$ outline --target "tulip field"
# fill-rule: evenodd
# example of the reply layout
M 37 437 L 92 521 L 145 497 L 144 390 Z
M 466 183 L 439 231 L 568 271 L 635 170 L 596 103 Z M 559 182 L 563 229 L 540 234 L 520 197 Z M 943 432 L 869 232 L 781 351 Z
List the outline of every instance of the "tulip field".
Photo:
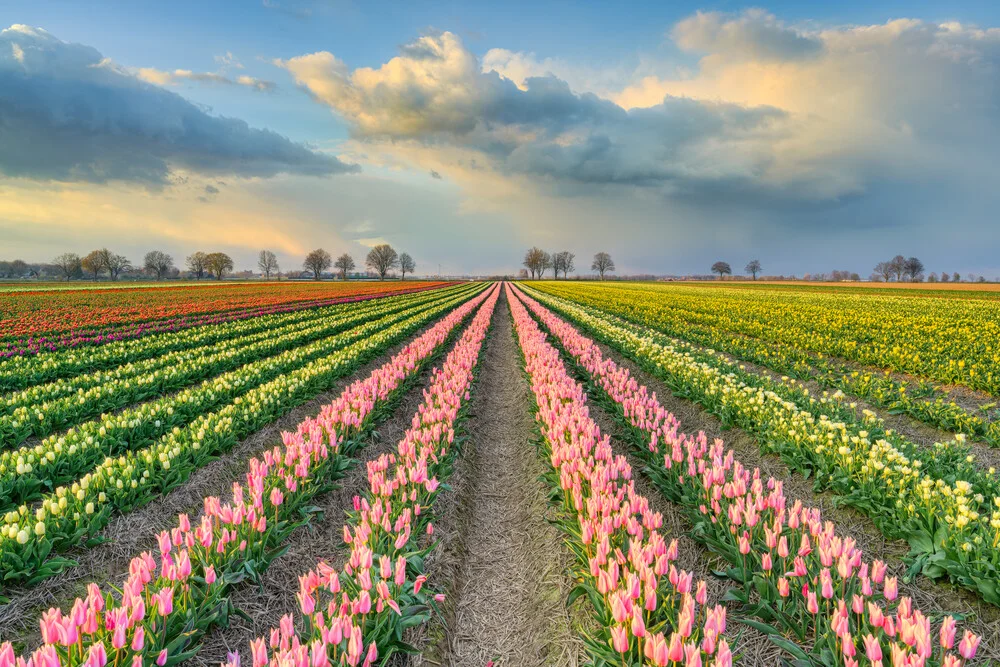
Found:
M 560 280 L 511 282 L 396 282 L 245 285 L 0 292 L 0 667 L 221 665 L 263 667 L 499 665 L 884 667 L 988 665 L 1000 658 L 1000 428 L 1000 301 L 975 293 Z

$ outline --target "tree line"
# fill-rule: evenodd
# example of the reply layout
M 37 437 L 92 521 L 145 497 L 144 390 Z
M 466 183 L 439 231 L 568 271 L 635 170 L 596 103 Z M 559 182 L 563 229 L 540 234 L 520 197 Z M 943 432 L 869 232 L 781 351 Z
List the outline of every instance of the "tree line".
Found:
M 415 260 L 406 252 L 399 253 L 388 244 L 380 244 L 371 248 L 365 260 L 366 268 L 378 275 L 381 281 L 394 269 L 400 269 L 400 280 L 405 280 L 405 275 L 414 273 L 416 268 Z M 307 255 L 303 264 L 303 268 L 312 274 L 314 279 L 319 280 L 325 271 L 334 266 L 343 280 L 348 280 L 348 273 L 356 268 L 354 258 L 348 253 L 344 253 L 334 260 L 329 252 L 320 248 L 311 252 Z
M 56 257 L 48 264 L 29 264 L 22 260 L 0 261 L 0 278 L 57 277 L 67 280 L 90 278 L 96 281 L 106 276 L 110 281 L 117 281 L 121 276 L 141 274 L 160 280 L 179 277 L 181 272 L 171 255 L 160 250 L 152 250 L 145 254 L 141 264 L 135 265 L 125 256 L 102 247 L 83 256 L 69 251 Z M 399 253 L 388 244 L 380 244 L 370 249 L 365 261 L 367 268 L 382 280 L 394 269 L 399 269 L 401 279 L 415 271 L 416 263 L 407 252 Z M 227 253 L 198 251 L 185 258 L 184 267 L 189 277 L 199 280 L 210 277 L 220 281 L 236 267 L 233 260 Z M 335 261 L 327 250 L 320 248 L 308 253 L 303 262 L 303 269 L 317 280 L 333 265 L 341 277 L 344 281 L 356 267 L 353 257 L 345 251 Z M 257 267 L 266 280 L 279 275 L 281 270 L 276 254 L 269 250 L 261 250 L 258 256 Z
M 929 282 L 960 282 L 962 278 L 958 272 L 937 274 L 932 272 L 925 277 L 925 267 L 922 261 L 915 257 L 906 258 L 900 254 L 890 260 L 877 263 L 869 279 L 872 282 L 921 282 L 925 279 Z M 805 274 L 803 280 L 813 280 L 834 282 L 849 281 L 859 282 L 861 278 L 857 272 L 835 270 L 829 273 Z M 730 264 L 724 261 L 717 261 L 711 267 L 711 273 L 722 279 L 733 274 Z M 760 260 L 754 259 L 747 264 L 744 270 L 754 281 L 762 271 Z M 984 277 L 971 274 L 967 275 L 967 282 L 986 282 Z
M 552 269 L 556 280 L 561 272 L 565 280 L 570 272 L 575 272 L 575 254 L 568 251 L 549 253 L 537 247 L 533 247 L 525 253 L 523 264 L 525 268 L 522 272 L 526 278 L 530 275 L 531 279 L 540 279 L 544 277 L 546 271 Z M 603 281 L 606 273 L 615 271 L 615 265 L 610 255 L 604 251 L 595 253 L 590 270 L 597 272 Z
M 915 257 L 905 258 L 900 254 L 890 260 L 877 263 L 870 280 L 888 282 L 892 281 L 901 282 L 905 280 L 912 282 L 921 282 L 925 279 L 929 282 L 961 282 L 963 277 L 957 272 L 942 271 L 940 276 L 934 272 L 924 275 L 925 267 L 921 260 Z M 965 278 L 969 282 L 987 282 L 982 275 L 977 276 L 971 273 Z

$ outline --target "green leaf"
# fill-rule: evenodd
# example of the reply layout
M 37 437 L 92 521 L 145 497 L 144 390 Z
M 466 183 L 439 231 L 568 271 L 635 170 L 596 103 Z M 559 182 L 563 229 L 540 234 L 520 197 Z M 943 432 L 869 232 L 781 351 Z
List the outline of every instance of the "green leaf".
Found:
M 738 617 L 734 619 L 738 622 L 749 626 L 768 635 L 778 635 L 779 631 L 775 628 L 769 625 L 750 619 Z
M 916 553 L 932 553 L 934 550 L 934 544 L 930 536 L 925 532 L 921 531 L 921 532 L 911 535 L 908 540 L 911 547 Z
M 583 584 L 579 584 L 571 590 L 567 597 L 566 606 L 570 607 L 576 599 L 582 595 L 588 594 L 588 587 Z
M 773 633 L 769 636 L 770 641 L 793 656 L 801 660 L 809 661 L 809 655 L 800 647 L 796 644 L 778 635 L 772 627 L 771 629 Z

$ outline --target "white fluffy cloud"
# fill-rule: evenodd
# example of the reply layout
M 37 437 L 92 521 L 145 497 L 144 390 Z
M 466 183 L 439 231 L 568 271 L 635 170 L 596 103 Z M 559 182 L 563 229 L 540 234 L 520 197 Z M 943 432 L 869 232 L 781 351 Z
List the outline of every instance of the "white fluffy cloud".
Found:
M 702 56 L 695 72 L 660 71 L 614 92 L 586 93 L 586 79 L 564 62 L 500 49 L 489 50 L 481 61 L 452 32 L 425 36 L 402 48 L 400 54 L 379 67 L 351 69 L 329 51 L 276 62 L 291 73 L 298 84 L 349 122 L 360 139 L 456 148 L 475 154 L 478 167 L 550 181 L 564 192 L 567 184 L 659 187 L 668 197 L 721 198 L 763 206 L 776 202 L 834 202 L 863 195 L 881 183 L 902 184 L 968 172 L 972 178 L 996 177 L 992 158 L 998 144 L 1000 30 L 901 19 L 881 25 L 814 30 L 789 25 L 758 9 L 739 14 L 699 13 L 676 24 L 668 34 L 680 48 Z M 553 72 L 575 79 L 574 90 Z
M 400 55 L 376 69 L 362 68 L 351 71 L 331 53 L 319 52 L 280 62 L 311 95 L 349 121 L 356 136 L 373 141 L 385 140 L 462 148 L 476 155 L 480 165 L 502 173 L 525 175 L 567 186 L 635 185 L 661 187 L 676 193 L 698 192 L 728 181 L 751 189 L 772 160 L 770 144 L 784 132 L 784 113 L 766 105 L 754 108 L 668 97 L 655 107 L 630 112 L 591 93 L 575 94 L 564 81 L 553 76 L 530 76 L 516 83 L 494 71 L 487 71 L 456 35 L 447 32 L 422 38 L 402 48 Z
M 102 182 L 123 181 L 159 186 L 167 182 L 174 168 L 207 175 L 226 174 L 249 177 L 266 177 L 281 173 L 324 175 L 356 171 L 357 167 L 305 147 L 271 131 L 251 128 L 242 120 L 212 116 L 180 96 L 153 85 L 116 66 L 90 46 L 65 43 L 41 29 L 17 24 L 0 32 L 0 164 L 0 175 L 41 180 Z
M 441 174 L 467 194 L 466 211 L 511 211 L 537 234 L 558 229 L 565 235 L 589 220 L 587 234 L 603 239 L 601 221 L 613 219 L 627 231 L 614 238 L 643 238 L 654 248 L 640 262 L 649 268 L 666 246 L 686 257 L 712 256 L 721 249 L 768 245 L 789 255 L 837 253 L 864 263 L 903 240 L 908 254 L 943 253 L 948 239 L 973 236 L 987 243 L 1000 241 L 991 213 L 1000 203 L 996 155 L 1000 148 L 1000 30 L 903 19 L 875 25 L 818 28 L 791 24 L 754 9 L 740 14 L 698 13 L 666 30 L 672 44 L 698 58 L 694 67 L 638 57 L 639 66 L 625 71 L 620 63 L 598 74 L 564 61 L 494 48 L 478 58 L 451 32 L 424 36 L 380 66 L 352 69 L 329 51 L 278 61 L 315 100 L 328 106 L 352 128 L 356 153 Z M 799 259 L 771 269 L 802 271 Z M 967 245 L 952 250 L 954 257 L 969 252 Z M 513 202 L 531 202 L 533 213 Z
M 1000 30 L 953 24 L 937 24 L 905 19 L 882 24 L 814 30 L 785 25 L 770 15 L 755 11 L 736 16 L 703 13 L 680 22 L 670 33 L 678 45 L 701 56 L 697 71 L 683 76 L 649 76 L 612 97 L 619 105 L 630 109 L 655 106 L 666 96 L 681 96 L 697 100 L 720 100 L 744 106 L 770 105 L 787 112 L 794 130 L 775 145 L 776 162 L 772 174 L 817 175 L 832 196 L 862 194 L 881 182 L 912 183 L 933 180 L 942 188 L 995 181 L 998 173 L 992 156 L 1000 146 Z
M 679 22 L 672 31 L 673 40 L 684 50 L 707 52 L 737 59 L 747 58 L 770 61 L 796 60 L 816 55 L 822 48 L 822 42 L 814 36 L 789 28 L 775 17 L 759 9 L 751 9 L 737 17 L 730 17 L 718 12 L 701 12 Z

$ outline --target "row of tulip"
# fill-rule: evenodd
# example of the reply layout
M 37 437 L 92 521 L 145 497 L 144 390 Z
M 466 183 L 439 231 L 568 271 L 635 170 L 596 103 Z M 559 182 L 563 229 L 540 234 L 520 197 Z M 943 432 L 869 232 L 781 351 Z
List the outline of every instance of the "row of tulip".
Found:
M 83 420 L 185 387 L 193 383 L 338 333 L 363 322 L 374 314 L 389 314 L 437 298 L 440 292 L 402 299 L 382 300 L 348 309 L 341 307 L 312 311 L 313 317 L 284 326 L 274 326 L 247 336 L 238 336 L 203 347 L 166 354 L 162 357 L 119 367 L 113 372 L 100 371 L 24 390 L 4 399 L 8 412 L 0 417 L 0 447 L 16 445 L 32 436 L 44 436 Z
M 969 482 L 975 492 L 991 498 L 1000 496 L 1000 482 L 995 477 L 992 470 L 984 471 L 979 468 L 964 435 L 958 434 L 950 441 L 934 444 L 930 450 L 932 456 L 927 457 L 928 449 L 911 441 L 901 434 L 892 430 L 872 411 L 865 409 L 858 412 L 857 405 L 842 392 L 823 392 L 816 398 L 801 381 L 786 377 L 778 379 L 748 371 L 744 365 L 732 362 L 715 351 L 664 335 L 658 331 L 640 328 L 643 340 L 683 355 L 691 362 L 701 364 L 737 381 L 741 387 L 773 394 L 775 399 L 789 404 L 788 409 L 803 411 L 815 419 L 845 428 L 853 435 L 865 434 L 864 438 L 871 442 L 885 441 L 906 460 L 915 461 L 928 457 L 918 464 L 923 474 L 933 479 L 941 479 L 950 484 L 960 480 Z M 574 308 L 581 309 L 595 321 L 604 322 L 602 329 L 618 329 L 633 325 L 598 309 L 574 304 Z M 699 391 L 691 391 L 678 384 L 677 391 L 694 400 L 702 402 L 712 409 L 711 400 L 706 400 Z M 725 422 L 732 423 L 739 415 L 723 408 L 716 411 Z M 557 310 L 568 303 L 561 300 L 551 301 L 552 297 L 534 291 L 542 299 L 548 299 Z M 753 430 L 756 425 L 740 423 Z M 801 468 L 808 474 L 814 471 L 807 468 Z
M 355 343 L 317 359 L 294 371 L 254 388 L 219 410 L 200 416 L 184 428 L 175 428 L 149 447 L 106 459 L 96 468 L 68 486 L 60 486 L 46 496 L 33 512 L 24 506 L 5 515 L 0 526 L 0 578 L 7 583 L 31 584 L 53 575 L 73 562 L 63 557 L 49 558 L 53 552 L 60 553 L 87 540 L 108 523 L 113 512 L 127 512 L 183 482 L 192 471 L 204 465 L 220 452 L 228 450 L 243 438 L 329 387 L 338 379 L 400 339 L 473 295 L 469 292 L 462 292 L 390 325 L 380 322 L 362 327 Z M 471 291 L 482 291 L 482 286 L 474 286 Z
M 559 356 L 520 301 L 524 295 L 507 288 L 516 333 L 535 400 L 542 444 L 552 468 L 547 480 L 557 490 L 566 519 L 560 523 L 577 558 L 577 579 L 581 582 L 571 594 L 571 599 L 586 594 L 595 609 L 599 633 L 585 638 L 596 665 L 673 665 L 729 667 L 733 657 L 726 637 L 726 608 L 707 605 L 707 587 L 704 581 L 694 582 L 692 573 L 678 570 L 673 563 L 678 557 L 677 540 L 668 544 L 659 531 L 663 517 L 651 510 L 648 500 L 636 491 L 627 459 L 614 455 L 608 439 L 589 415 L 583 387 L 571 378 Z
M 426 302 L 422 301 L 414 306 L 380 303 L 369 305 L 360 312 L 317 325 L 324 336 L 304 346 L 295 334 L 273 338 L 273 344 L 283 352 L 261 358 L 209 379 L 196 386 L 79 425 L 62 434 L 51 436 L 34 445 L 0 453 L 0 510 L 6 511 L 37 498 L 45 491 L 77 479 L 107 457 L 146 447 L 167 434 L 273 380 L 301 368 L 314 360 L 323 358 L 378 330 L 456 296 L 448 292 Z M 257 347 L 262 348 L 272 343 L 264 342 Z
M 888 410 L 893 414 L 903 414 L 948 432 L 965 434 L 981 440 L 994 447 L 1000 447 L 1000 411 L 996 411 L 996 401 L 989 401 L 976 408 L 967 408 L 957 403 L 941 385 L 927 380 L 898 380 L 891 372 L 863 369 L 826 356 L 776 341 L 762 340 L 690 323 L 676 329 L 665 322 L 660 322 L 655 329 L 724 352 L 740 359 L 763 365 L 772 370 L 805 380 L 813 380 L 828 388 L 845 392 Z
M 394 454 L 385 454 L 368 464 L 368 489 L 354 500 L 354 510 L 348 514 L 343 538 L 349 554 L 340 572 L 325 562 L 299 577 L 300 586 L 296 595 L 302 618 L 298 628 L 292 615 L 286 615 L 268 636 L 251 641 L 250 652 L 253 666 L 308 665 L 314 667 L 386 664 L 393 655 L 414 650 L 404 641 L 405 630 L 429 620 L 433 605 L 444 598 L 425 589 L 424 559 L 435 543 L 425 544 L 433 533 L 432 506 L 452 468 L 461 441 L 456 435 L 460 422 L 465 419 L 476 368 L 500 292 L 498 284 L 443 364 L 437 369 L 411 424 Z M 239 654 L 233 654 L 227 665 L 237 667 L 241 662 Z
M 68 334 L 55 341 L 35 342 L 30 350 L 0 352 L 0 390 L 21 389 L 42 382 L 71 376 L 76 372 L 110 368 L 128 361 L 148 358 L 165 352 L 189 348 L 225 338 L 230 326 L 237 325 L 243 332 L 260 330 L 295 317 L 309 317 L 312 310 L 394 296 L 400 296 L 441 288 L 451 283 L 432 283 L 401 289 L 352 289 L 352 295 L 316 301 L 288 303 L 232 312 L 216 313 L 196 317 L 131 324 L 102 333 L 79 333 Z
M 108 344 L 83 350 L 74 350 L 0 363 L 7 370 L 0 374 L 0 384 L 12 382 L 25 387 L 0 396 L 0 414 L 9 414 L 19 407 L 53 400 L 100 384 L 105 379 L 118 380 L 168 367 L 177 359 L 200 348 L 204 349 L 237 338 L 255 336 L 276 329 L 285 329 L 293 325 L 313 322 L 357 308 L 377 297 L 372 296 L 355 303 L 339 303 L 323 307 L 304 309 L 220 323 Z M 399 301 L 411 297 L 394 293 L 380 298 L 392 301 Z
M 637 283 L 585 284 L 558 287 L 551 283 L 547 285 L 574 300 L 583 300 L 650 327 L 663 320 L 680 319 L 743 336 L 786 343 L 794 347 L 894 371 L 906 373 L 946 384 L 958 384 L 1000 396 L 1000 301 L 969 292 L 941 297 L 910 291 L 873 292 L 868 290 L 797 288 L 758 288 L 751 286 L 703 286 Z
M 664 344 L 656 334 L 606 314 L 598 314 L 560 299 L 535 292 L 539 298 L 654 373 L 678 393 L 699 402 L 711 412 L 755 435 L 766 450 L 779 454 L 791 468 L 815 477 L 817 487 L 833 490 L 846 503 L 869 515 L 886 537 L 906 539 L 910 545 L 911 576 L 920 573 L 932 578 L 945 578 L 976 593 L 989 603 L 1000 606 L 1000 493 L 994 469 L 980 470 L 959 435 L 954 442 L 936 444 L 932 449 L 921 450 L 897 435 L 887 430 L 870 411 L 863 411 L 864 418 L 834 421 L 819 413 L 820 403 L 800 387 L 797 400 L 789 400 L 788 386 L 744 371 L 714 356 L 711 364 L 697 358 L 682 343 Z
M 399 283 L 287 283 L 276 283 L 187 286 L 168 288 L 109 290 L 69 290 L 0 294 L 0 360 L 6 359 L 16 364 L 19 358 L 143 337 L 147 335 L 227 322 L 342 303 L 349 303 L 390 294 L 402 294 L 447 285 L 441 282 Z
M 981 639 L 967 630 L 956 645 L 956 618 L 945 616 L 935 634 L 931 632 L 931 619 L 898 593 L 898 580 L 887 575 L 883 562 L 866 562 L 852 538 L 837 535 L 833 523 L 823 522 L 819 510 L 788 502 L 781 480 L 761 478 L 759 470 L 748 471 L 718 439 L 710 445 L 703 432 L 695 437 L 681 433 L 679 421 L 627 371 L 603 356 L 597 345 L 535 301 L 525 297 L 528 307 L 539 318 L 632 436 L 636 451 L 645 459 L 652 479 L 670 500 L 681 505 L 693 523 L 693 535 L 731 564 L 726 574 L 737 586 L 724 597 L 739 604 L 739 611 L 760 618 L 763 623 L 744 620 L 771 637 L 794 658 L 826 665 L 880 664 L 885 657 L 897 665 L 960 665 L 974 657 Z
M 184 513 L 178 517 L 178 526 L 158 535 L 158 554 L 144 553 L 132 560 L 128 576 L 117 596 L 102 592 L 97 584 L 90 584 L 87 595 L 75 600 L 68 613 L 54 608 L 43 614 L 41 622 L 43 644 L 26 660 L 14 659 L 11 645 L 0 646 L 0 667 L 51 665 L 58 666 L 113 664 L 117 665 L 174 664 L 192 657 L 202 636 L 216 625 L 225 625 L 235 610 L 227 596 L 232 587 L 247 579 L 254 580 L 283 552 L 282 545 L 292 532 L 310 519 L 309 502 L 340 477 L 366 433 L 451 338 L 454 331 L 489 296 L 485 292 L 455 309 L 367 377 L 352 384 L 317 416 L 306 419 L 294 431 L 281 434 L 284 442 L 250 461 L 245 483 L 234 482 L 231 501 L 223 503 L 218 497 L 206 497 L 201 518 L 193 522 Z
M 702 321 L 702 313 L 675 304 L 668 310 L 644 310 L 635 312 L 621 305 L 621 294 L 588 294 L 581 300 L 586 303 L 626 317 L 635 316 L 639 324 L 645 324 L 662 333 L 717 350 L 733 356 L 803 380 L 813 380 L 833 390 L 840 390 L 868 401 L 895 414 L 903 414 L 946 431 L 974 436 L 993 446 L 1000 446 L 1000 414 L 993 401 L 975 409 L 964 407 L 955 402 L 941 386 L 927 380 L 910 381 L 897 379 L 891 373 L 861 368 L 778 340 L 758 338 L 727 330 Z M 546 286 L 544 291 L 572 298 L 577 295 L 576 289 L 559 286 Z

